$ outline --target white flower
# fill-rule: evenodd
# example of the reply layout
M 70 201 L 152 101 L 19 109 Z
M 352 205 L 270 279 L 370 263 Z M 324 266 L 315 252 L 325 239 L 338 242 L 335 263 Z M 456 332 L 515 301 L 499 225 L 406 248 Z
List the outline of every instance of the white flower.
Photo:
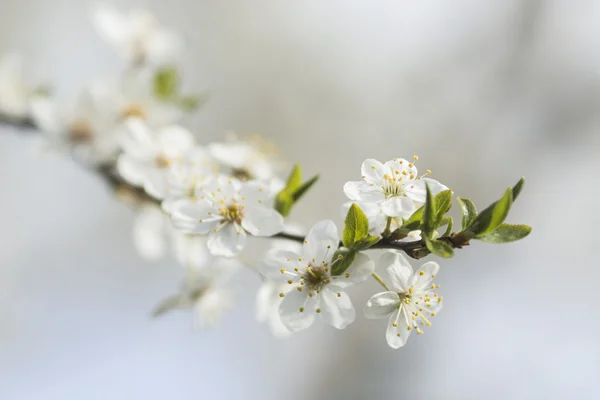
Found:
M 436 287 L 432 282 L 439 269 L 438 263 L 432 262 L 424 263 L 414 274 L 411 266 L 403 255 L 396 251 L 388 251 L 381 256 L 378 267 L 385 267 L 391 279 L 391 291 L 383 292 L 376 294 L 369 299 L 364 310 L 366 317 L 372 319 L 389 317 L 386 333 L 386 339 L 389 346 L 396 349 L 405 345 L 413 329 L 419 334 L 423 333 L 419 325 L 431 325 L 430 320 L 442 307 L 442 297 L 433 291 Z
M 31 104 L 32 117 L 37 126 L 44 132 L 45 137 L 53 148 L 61 150 L 73 150 L 78 157 L 91 163 L 99 163 L 114 159 L 119 149 L 117 128 L 119 123 L 118 113 L 115 107 L 115 92 L 102 83 L 95 83 L 86 88 L 78 97 L 75 103 L 67 110 L 60 109 L 53 100 L 48 98 L 36 97 Z
M 239 179 L 248 179 L 269 180 L 275 177 L 276 173 L 280 166 L 277 157 L 277 151 L 273 145 L 256 135 L 246 140 L 239 140 L 235 136 L 231 136 L 229 140 L 223 143 L 211 143 L 208 147 L 209 152 L 217 161 L 230 169 L 228 174 Z
M 331 276 L 332 257 L 339 244 L 339 239 L 336 226 L 332 221 L 325 220 L 318 223 L 310 230 L 304 242 L 302 254 L 285 250 L 273 249 L 267 253 L 261 271 L 266 278 L 276 282 L 286 283 L 294 289 L 287 294 L 281 291 L 280 296 L 284 298 L 279 309 L 283 324 L 292 332 L 303 330 L 312 325 L 318 314 L 325 323 L 342 330 L 355 319 L 355 311 L 349 296 L 343 291 L 347 287 L 364 281 L 370 276 L 374 269 L 374 263 L 366 256 L 360 253 L 345 273 L 339 276 Z
M 283 325 L 279 311 L 279 307 L 283 299 L 279 293 L 286 293 L 293 289 L 290 285 L 286 283 L 282 284 L 268 280 L 265 280 L 257 292 L 256 305 L 256 314 L 258 322 L 267 322 L 274 336 L 279 337 L 283 337 L 288 336 L 291 332 Z M 284 250 L 299 253 L 302 251 L 302 246 L 299 242 L 282 239 L 273 239 L 271 249 Z M 290 224 L 286 223 L 285 232 L 300 235 L 305 235 L 305 230 L 296 224 Z
M 166 190 L 162 204 L 162 208 L 170 215 L 173 210 L 173 205 L 178 201 L 185 198 L 193 201 L 197 201 L 197 191 L 207 182 L 209 178 L 215 176 L 219 166 L 210 158 L 203 148 L 196 146 L 187 154 L 183 162 L 174 164 L 169 170 L 166 177 Z
M 125 14 L 121 13 L 107 4 L 96 7 L 93 13 L 93 22 L 100 35 L 108 42 L 119 50 L 126 59 L 136 65 L 141 65 L 146 63 L 157 65 L 168 63 L 174 60 L 182 49 L 182 40 L 176 34 L 160 25 L 153 15 L 146 11 L 137 9 Z
M 288 293 L 292 288 L 287 284 L 277 283 L 266 279 L 257 291 L 256 306 L 256 317 L 259 322 L 267 322 L 272 333 L 277 337 L 283 337 L 287 336 L 291 333 L 283 323 L 279 314 L 279 307 L 283 299 L 280 295 L 280 293 Z
M 186 154 L 191 151 L 194 146 L 194 136 L 184 128 L 175 125 L 162 128 L 153 133 L 147 125 L 140 120 L 132 118 L 125 123 L 125 130 L 123 135 L 120 139 L 123 152 L 119 157 L 117 167 L 119 174 L 132 185 L 143 187 L 146 192 L 156 198 L 161 199 L 165 197 L 167 188 L 167 178 L 171 165 L 184 163 Z
M 240 265 L 236 260 L 218 259 L 201 266 L 188 265 L 186 278 L 183 283 L 179 293 L 164 300 L 153 311 L 153 316 L 158 316 L 175 309 L 191 309 L 194 314 L 194 324 L 196 328 L 201 328 L 215 325 L 219 320 L 222 313 L 232 308 L 234 299 L 232 291 L 227 287 L 232 276 L 240 269 Z
M 16 54 L 10 54 L 0 58 L 0 117 L 15 119 L 24 119 L 28 116 L 29 110 L 29 101 L 31 93 L 31 89 L 26 83 L 23 71 L 22 60 Z
M 187 198 L 173 204 L 172 220 L 175 228 L 184 232 L 200 234 L 209 234 L 208 247 L 212 254 L 227 257 L 233 257 L 244 248 L 246 241 L 246 232 L 256 236 L 271 236 L 283 231 L 283 218 L 271 205 L 267 205 L 268 193 L 260 182 L 252 181 L 243 183 L 236 179 L 223 176 L 214 177 L 200 189 L 197 195 L 197 202 Z
M 426 187 L 424 183 L 428 183 L 433 193 L 437 193 L 447 188 L 431 178 L 424 178 L 430 171 L 420 177 L 414 164 L 404 159 L 397 158 L 383 164 L 373 159 L 368 159 L 364 161 L 361 168 L 363 181 L 347 182 L 344 186 L 344 192 L 349 199 L 366 203 L 374 203 L 380 206 L 383 214 L 387 217 L 407 217 L 415 211 L 417 207 L 424 203 L 426 199 Z
M 161 258 L 166 254 L 169 240 L 172 235 L 172 228 L 169 219 L 161 209 L 153 205 L 150 205 L 142 207 L 136 216 L 133 226 L 133 238 L 134 246 L 142 258 L 147 261 L 155 261 Z

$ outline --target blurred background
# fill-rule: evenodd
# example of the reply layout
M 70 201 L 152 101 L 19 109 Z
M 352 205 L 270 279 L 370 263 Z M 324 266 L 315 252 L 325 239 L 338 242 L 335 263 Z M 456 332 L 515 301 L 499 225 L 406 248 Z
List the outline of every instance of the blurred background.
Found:
M 109 1 L 123 11 L 132 6 L 147 7 L 166 25 L 182 32 L 188 43 L 184 72 L 186 90 L 210 92 L 210 101 L 186 123 L 205 142 L 221 138 L 226 130 L 261 134 L 277 143 L 285 159 L 303 164 L 306 175 L 321 173 L 321 181 L 294 211 L 294 218 L 306 226 L 326 217 L 341 223 L 342 184 L 358 178 L 362 159 L 421 156 L 418 166 L 483 208 L 523 175 L 529 180 L 508 221 L 533 225 L 529 239 L 502 247 L 478 242 L 446 261 L 437 279 L 447 305 L 424 335 L 411 338 L 406 347 L 395 352 L 385 344 L 383 321 L 366 321 L 359 311 L 356 322 L 341 332 L 328 327 L 311 329 L 285 340 L 273 339 L 266 325 L 254 321 L 254 296 L 260 280 L 248 271 L 237 285 L 238 306 L 213 330 L 193 332 L 190 314 L 176 313 L 154 321 L 148 316 L 157 301 L 176 291 L 183 273 L 172 259 L 152 264 L 142 261 L 131 244 L 132 211 L 115 200 L 99 180 L 61 156 L 38 156 L 35 137 L 0 127 L 0 144 L 0 399 L 307 399 L 409 398 L 414 399 L 598 399 L 600 314 L 595 307 L 600 271 L 595 253 L 600 187 L 600 2 L 551 0 L 457 1 L 239 1 Z M 2 0 L 0 4 L 0 51 L 19 51 L 36 81 L 50 82 L 66 98 L 92 79 L 116 72 L 121 64 L 116 53 L 97 36 L 89 20 L 93 0 Z M 351 292 L 357 311 L 379 287 L 371 281 Z

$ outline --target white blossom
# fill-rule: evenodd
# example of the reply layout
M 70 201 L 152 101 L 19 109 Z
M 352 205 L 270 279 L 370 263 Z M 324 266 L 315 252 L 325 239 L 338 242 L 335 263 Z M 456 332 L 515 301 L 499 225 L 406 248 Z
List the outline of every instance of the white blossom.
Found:
M 135 186 L 143 187 L 146 192 L 156 198 L 160 199 L 165 198 L 168 184 L 167 179 L 171 167 L 176 164 L 183 164 L 186 156 L 192 149 L 195 143 L 193 135 L 183 127 L 175 125 L 164 127 L 154 132 L 142 121 L 134 117 L 124 123 L 124 133 L 120 138 L 121 145 L 123 152 L 119 157 L 117 164 L 117 169 L 119 173 L 126 181 Z
M 368 301 L 364 310 L 366 317 L 371 319 L 382 318 L 388 318 L 386 333 L 386 339 L 389 346 L 396 349 L 405 345 L 412 331 L 416 330 L 418 334 L 424 333 L 420 327 L 424 325 L 431 326 L 430 318 L 436 315 L 442 308 L 442 298 L 433 290 L 440 287 L 433 284 L 432 281 L 439 269 L 438 263 L 432 262 L 424 263 L 414 274 L 412 268 L 404 256 L 399 251 L 387 251 L 382 255 L 378 264 L 378 268 L 385 268 L 391 280 L 391 290 L 375 294 Z
M 169 219 L 159 207 L 152 205 L 145 205 L 139 210 L 134 221 L 133 228 L 133 243 L 139 255 L 146 261 L 155 261 L 163 257 L 167 252 L 172 235 L 173 237 L 172 228 Z
M 359 254 L 347 270 L 341 276 L 331 276 L 331 270 L 333 263 L 332 257 L 339 244 L 339 238 L 336 226 L 332 221 L 326 220 L 318 223 L 310 230 L 303 244 L 303 250 L 301 254 L 285 250 L 273 249 L 267 253 L 266 257 L 261 267 L 261 271 L 266 278 L 278 283 L 286 283 L 294 289 L 287 294 L 281 291 L 280 296 L 284 298 L 279 309 L 283 324 L 293 333 L 307 328 L 313 324 L 317 315 L 326 323 L 342 330 L 355 319 L 355 310 L 349 297 L 343 290 L 347 287 L 364 281 L 370 276 L 374 269 L 374 264 L 366 255 Z
M 8 54 L 0 58 L 0 117 L 11 119 L 20 120 L 25 119 L 29 113 L 29 102 L 32 91 L 25 79 L 22 62 L 21 58 L 15 54 Z
M 53 100 L 49 98 L 37 97 L 31 103 L 32 117 L 37 126 L 43 131 L 45 139 L 49 142 L 50 147 L 55 149 L 73 151 L 77 157 L 91 163 L 98 163 L 113 160 L 119 150 L 118 133 L 117 129 L 120 122 L 114 101 L 115 97 L 114 91 L 102 83 L 94 83 L 82 91 L 72 106 L 68 108 L 62 108 Z
M 234 293 L 229 286 L 231 278 L 242 267 L 236 260 L 228 259 L 215 259 L 202 265 L 186 264 L 187 274 L 178 294 L 169 297 L 162 301 L 155 309 L 152 315 L 159 316 L 174 309 L 187 310 L 192 310 L 194 317 L 194 327 L 201 328 L 212 326 L 216 324 L 224 312 L 232 308 L 234 301 Z M 195 237 L 190 240 L 202 239 Z
M 448 188 L 433 179 L 425 178 L 431 171 L 427 171 L 425 175 L 419 177 L 417 169 L 413 163 L 401 158 L 397 158 L 383 164 L 376 160 L 372 159 L 365 160 L 362 165 L 362 181 L 347 182 L 344 186 L 344 192 L 350 200 L 366 203 L 373 203 L 379 206 L 384 216 L 389 217 L 406 217 L 411 215 L 417 207 L 425 203 L 426 197 L 426 183 L 428 183 L 433 193 L 437 193 Z
M 279 307 L 283 299 L 279 293 L 286 293 L 293 289 L 292 285 L 274 282 L 269 280 L 265 280 L 257 291 L 256 304 L 256 314 L 258 322 L 267 322 L 268 326 L 275 337 L 286 337 L 291 333 L 282 322 L 279 312 Z M 302 251 L 302 246 L 299 242 L 283 239 L 273 239 L 271 249 L 284 250 L 299 253 Z M 285 228 L 286 233 L 301 235 L 307 234 L 304 229 L 298 225 L 286 223 Z
M 196 201 L 189 199 L 183 199 L 173 204 L 172 220 L 175 228 L 187 233 L 208 234 L 208 247 L 212 254 L 227 257 L 233 257 L 243 249 L 246 243 L 246 232 L 256 236 L 271 236 L 283 231 L 283 218 L 272 206 L 268 199 L 268 193 L 262 183 L 256 181 L 242 182 L 236 179 L 220 175 L 209 180 L 198 192 Z
M 125 14 L 108 5 L 100 5 L 93 10 L 93 22 L 101 37 L 112 45 L 130 62 L 135 65 L 141 65 L 146 63 L 154 65 L 161 65 L 171 62 L 178 56 L 182 49 L 182 39 L 172 31 L 161 26 L 154 16 L 145 10 L 139 9 L 134 9 Z
M 273 144 L 264 140 L 257 135 L 253 135 L 246 140 L 241 140 L 231 134 L 228 141 L 221 143 L 212 143 L 208 145 L 208 149 L 212 156 L 221 164 L 229 169 L 228 174 L 240 179 L 256 179 L 266 181 L 275 178 L 277 172 L 280 167 L 280 162 L 277 156 L 277 150 Z

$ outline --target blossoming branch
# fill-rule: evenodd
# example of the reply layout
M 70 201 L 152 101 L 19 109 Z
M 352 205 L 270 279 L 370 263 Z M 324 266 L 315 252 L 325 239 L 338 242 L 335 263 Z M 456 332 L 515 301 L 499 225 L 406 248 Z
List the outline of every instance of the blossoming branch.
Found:
M 178 34 L 163 26 L 148 12 L 139 9 L 123 14 L 105 5 L 94 10 L 93 21 L 99 32 L 125 59 L 124 72 L 110 81 L 94 81 L 83 89 L 71 104 L 58 104 L 43 87 L 36 87 L 26 79 L 20 59 L 13 54 L 0 58 L 0 122 L 10 127 L 38 131 L 47 148 L 73 156 L 74 161 L 103 177 L 118 198 L 134 205 L 138 213 L 134 228 L 133 243 L 143 258 L 156 261 L 170 251 L 187 272 L 179 292 L 161 301 L 153 312 L 156 317 L 175 309 L 192 309 L 196 326 L 213 325 L 233 303 L 234 291 L 230 289 L 231 278 L 249 263 L 243 256 L 249 236 L 272 238 L 270 248 L 257 264 L 264 283 L 257 292 L 257 319 L 268 322 L 275 336 L 284 336 L 307 328 L 318 321 L 343 330 L 355 320 L 356 312 L 346 288 L 374 279 L 384 290 L 373 295 L 363 308 L 366 318 L 388 318 L 385 339 L 391 348 L 403 347 L 413 330 L 421 334 L 444 304 L 433 281 L 441 267 L 431 260 L 414 270 L 408 259 L 421 259 L 432 255 L 446 259 L 475 240 L 491 243 L 513 242 L 529 235 L 531 227 L 504 223 L 525 182 L 522 178 L 499 199 L 479 212 L 471 200 L 458 197 L 461 213 L 460 229 L 454 230 L 454 219 L 448 215 L 453 203 L 453 191 L 432 178 L 429 170 L 418 172 L 417 159 L 395 158 L 384 163 L 371 158 L 364 161 L 358 174 L 342 188 L 349 201 L 340 207 L 345 218 L 341 232 L 333 220 L 318 221 L 308 231 L 288 220 L 293 208 L 318 181 L 318 176 L 305 180 L 299 165 L 295 165 L 284 180 L 280 179 L 283 165 L 273 145 L 258 137 L 243 138 L 231 137 L 222 142 L 199 145 L 194 135 L 177 122 L 200 105 L 203 97 L 183 93 L 177 62 L 185 43 Z M 384 250 L 375 262 L 372 250 Z

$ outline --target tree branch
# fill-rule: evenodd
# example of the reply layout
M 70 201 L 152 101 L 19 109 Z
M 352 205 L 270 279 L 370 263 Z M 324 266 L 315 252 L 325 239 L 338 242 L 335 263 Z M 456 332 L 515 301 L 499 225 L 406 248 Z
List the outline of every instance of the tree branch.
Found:
M 135 205 L 150 203 L 160 206 L 161 201 L 147 194 L 142 188 L 136 187 L 128 183 L 116 172 L 114 163 L 108 163 L 99 165 L 85 166 L 89 170 L 101 178 L 119 199 Z M 379 242 L 368 249 L 393 249 L 402 251 L 412 258 L 418 259 L 430 254 L 423 239 L 411 242 L 404 242 L 393 239 L 389 237 L 382 237 Z M 0 127 L 4 127 L 16 129 L 25 133 L 34 133 L 40 131 L 30 119 L 18 120 L 11 120 L 4 118 L 0 114 Z M 451 235 L 438 238 L 437 240 L 443 241 L 453 248 L 462 248 L 470 243 L 455 235 Z M 296 235 L 283 232 L 270 237 L 304 243 L 305 236 Z M 340 248 L 343 244 L 340 242 Z

